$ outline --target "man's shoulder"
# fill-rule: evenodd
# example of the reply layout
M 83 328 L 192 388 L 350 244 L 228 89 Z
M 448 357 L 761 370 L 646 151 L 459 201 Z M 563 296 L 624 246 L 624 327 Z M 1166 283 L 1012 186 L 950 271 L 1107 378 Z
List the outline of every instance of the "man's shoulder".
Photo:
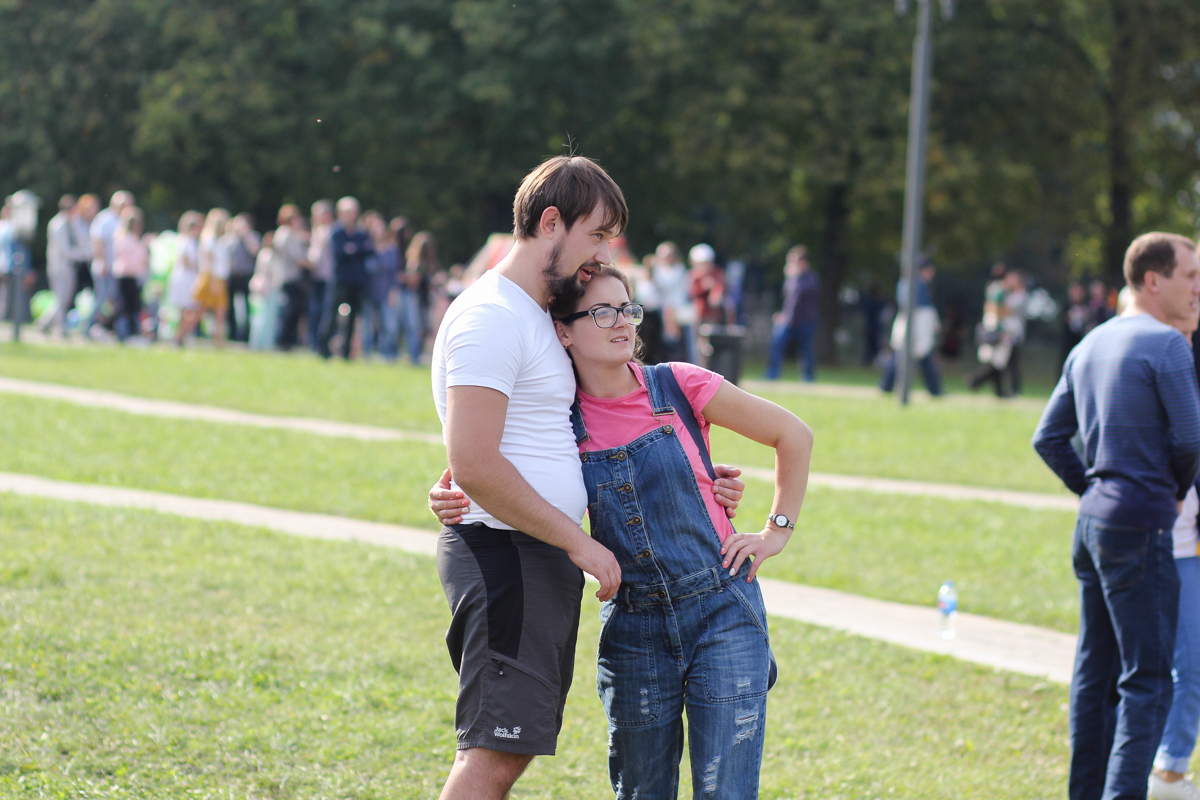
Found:
M 1178 349 L 1187 350 L 1187 341 L 1176 329 L 1156 319 L 1148 314 L 1139 314 L 1131 317 L 1116 317 L 1104 323 L 1093 330 L 1093 334 L 1100 334 L 1097 338 L 1097 343 L 1102 343 L 1106 340 L 1125 338 L 1137 341 L 1140 346 L 1138 352 L 1148 356 L 1154 355 L 1168 349 Z
M 511 324 L 519 318 L 513 298 L 494 280 L 485 275 L 466 288 L 451 304 L 447 311 L 446 320 L 451 324 L 460 319 L 469 318 L 481 323 L 493 321 L 499 324 Z

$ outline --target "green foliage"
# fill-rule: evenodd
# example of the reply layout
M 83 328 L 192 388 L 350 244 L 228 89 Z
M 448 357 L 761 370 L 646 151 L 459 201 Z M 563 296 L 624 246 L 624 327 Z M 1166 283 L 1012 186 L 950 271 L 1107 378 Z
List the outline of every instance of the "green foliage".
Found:
M 134 189 L 162 223 L 185 208 L 221 204 L 269 218 L 279 203 L 352 193 L 387 212 L 403 212 L 438 235 L 450 260 L 463 260 L 493 231 L 507 228 L 516 183 L 542 157 L 575 149 L 603 161 L 626 191 L 633 211 L 629 238 L 638 253 L 669 236 L 687 244 L 707 238 L 722 252 L 776 268 L 787 245 L 808 242 L 825 277 L 826 345 L 841 284 L 892 280 L 899 243 L 912 28 L 888 0 L 313 0 L 6 0 L 0 4 L 0 191 L 28 185 L 49 200 L 62 191 Z M 1194 187 L 1200 173 L 1200 10 L 1188 0 L 988 0 L 959 3 L 956 19 L 937 23 L 928 187 L 928 248 L 945 268 L 965 270 L 1004 255 L 1055 280 L 1073 272 L 1108 270 L 1132 233 L 1157 226 L 1192 232 L 1200 206 Z

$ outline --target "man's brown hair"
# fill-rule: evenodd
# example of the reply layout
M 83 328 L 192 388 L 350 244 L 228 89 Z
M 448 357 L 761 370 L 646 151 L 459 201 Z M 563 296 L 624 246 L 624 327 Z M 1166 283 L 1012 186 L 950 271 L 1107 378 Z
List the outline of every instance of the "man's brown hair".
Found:
M 627 205 L 621 190 L 603 168 L 593 160 L 582 156 L 556 156 L 548 159 L 526 176 L 518 190 L 514 202 L 514 233 L 520 239 L 534 239 L 542 215 L 547 208 L 556 207 L 568 231 L 577 220 L 589 216 L 600 204 L 605 208 L 604 226 L 619 234 L 625 229 L 628 219 Z
M 1182 235 L 1160 232 L 1150 232 L 1137 237 L 1130 245 L 1126 252 L 1123 269 L 1125 280 L 1129 286 L 1136 289 L 1142 287 L 1147 272 L 1154 272 L 1170 279 L 1176 265 L 1175 245 L 1179 245 L 1190 251 L 1195 249 L 1196 245 L 1192 240 Z

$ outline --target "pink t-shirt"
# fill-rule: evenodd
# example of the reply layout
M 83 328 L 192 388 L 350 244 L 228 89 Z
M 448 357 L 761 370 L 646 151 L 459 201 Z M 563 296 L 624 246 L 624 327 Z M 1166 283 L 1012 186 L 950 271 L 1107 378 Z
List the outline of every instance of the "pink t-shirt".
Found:
M 122 277 L 145 278 L 148 273 L 149 252 L 141 237 L 128 233 L 114 236 L 113 249 L 114 255 L 112 271 L 115 277 Z
M 579 391 L 580 408 L 589 438 L 580 444 L 580 452 L 588 452 L 616 448 L 627 444 L 664 424 L 672 424 L 690 462 L 708 511 L 721 541 L 734 532 L 731 522 L 711 491 L 713 483 L 708 475 L 695 443 L 685 427 L 675 414 L 657 418 L 653 414 L 641 367 L 631 362 L 629 366 L 640 385 L 638 390 L 618 398 L 607 399 L 594 397 Z M 693 409 L 707 445 L 709 426 L 701 411 L 718 391 L 723 379 L 720 375 L 689 363 L 671 363 L 672 372 Z

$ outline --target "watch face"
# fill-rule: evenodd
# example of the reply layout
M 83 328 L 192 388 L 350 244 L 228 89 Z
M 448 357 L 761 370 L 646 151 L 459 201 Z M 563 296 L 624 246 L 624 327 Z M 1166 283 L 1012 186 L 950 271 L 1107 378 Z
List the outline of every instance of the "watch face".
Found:
M 776 515 L 771 518 L 772 522 L 778 526 L 786 528 L 789 525 L 790 521 L 787 516 L 780 514 L 781 515 Z

